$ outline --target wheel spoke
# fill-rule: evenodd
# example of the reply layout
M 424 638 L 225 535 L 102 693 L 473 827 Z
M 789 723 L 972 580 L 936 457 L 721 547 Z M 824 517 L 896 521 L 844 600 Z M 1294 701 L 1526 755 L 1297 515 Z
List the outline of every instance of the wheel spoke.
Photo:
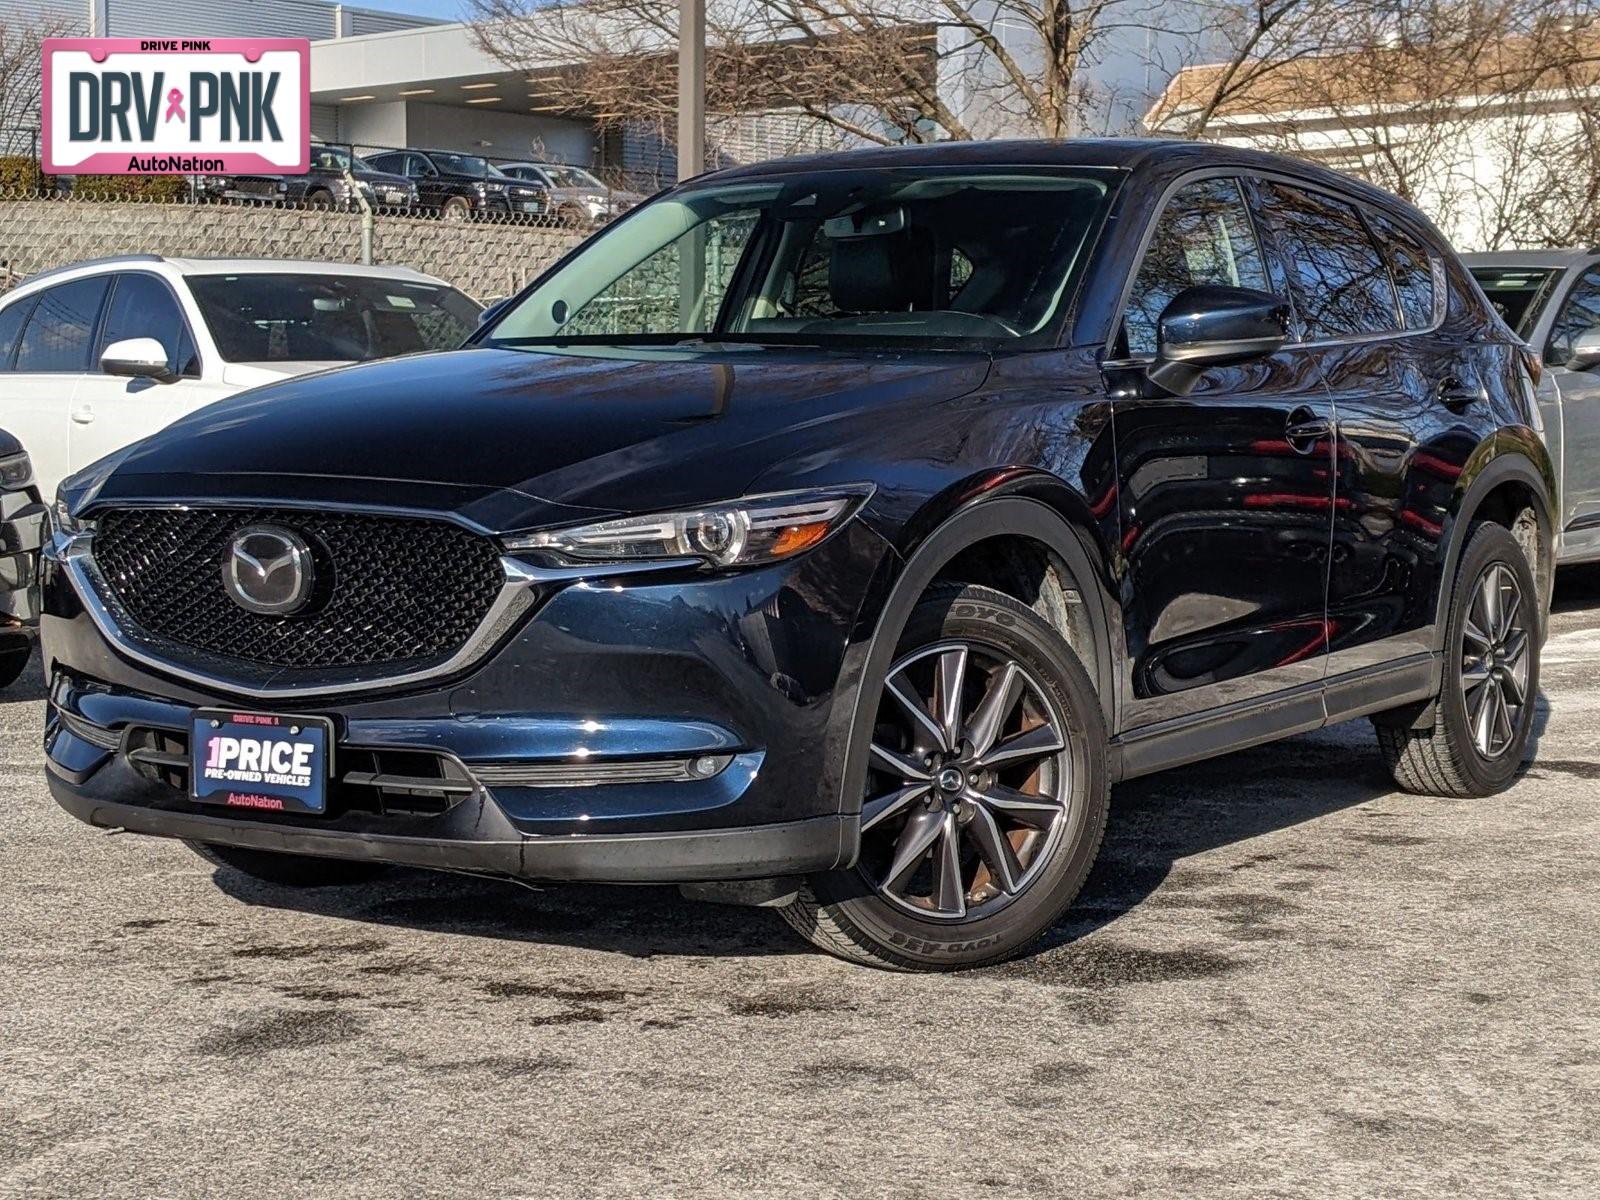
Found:
M 1501 597 L 1499 580 L 1497 571 L 1491 570 L 1485 574 L 1479 590 L 1482 601 L 1485 627 L 1493 640 L 1497 642 L 1502 632 Z
M 865 833 L 877 825 L 903 811 L 907 806 L 928 794 L 930 789 L 926 784 L 913 784 L 867 801 L 863 806 L 861 817 L 861 831 Z
M 1496 632 L 1501 642 L 1506 641 L 1516 629 L 1516 621 L 1520 607 L 1521 599 L 1520 589 L 1516 585 L 1514 579 L 1505 576 L 1509 583 L 1502 592 L 1502 628 Z
M 1491 744 L 1497 748 L 1496 753 L 1504 750 L 1512 740 L 1513 730 L 1510 717 L 1509 706 L 1502 681 L 1497 680 L 1494 690 L 1494 707 L 1495 713 L 1494 732 L 1496 740 Z
M 1482 754 L 1489 755 L 1490 737 L 1490 728 L 1492 720 L 1492 698 L 1496 689 L 1492 686 L 1486 686 L 1478 690 L 1476 710 L 1472 717 L 1475 743 Z
M 959 830 L 954 814 L 945 814 L 932 865 L 933 884 L 931 898 L 936 908 L 943 914 L 958 917 L 966 915 L 966 888 L 961 867 Z
M 1064 744 L 1061 738 L 1050 725 L 1041 725 L 1001 741 L 978 759 L 979 764 L 988 768 L 1019 763 L 1060 751 Z
M 930 740 L 931 744 L 941 749 L 949 749 L 941 726 L 930 715 L 921 699 L 911 689 L 902 672 L 896 672 L 887 682 L 887 689 L 922 735 Z
M 965 646 L 941 652 L 936 665 L 934 689 L 935 693 L 935 714 L 943 734 L 943 744 L 946 749 L 954 749 L 959 742 L 962 722 L 961 701 L 968 654 Z
M 945 815 L 942 811 L 923 810 L 915 813 L 909 818 L 897 842 L 894 856 L 882 885 L 890 891 L 900 891 L 919 866 L 943 831 Z
M 998 813 L 1016 822 L 1040 829 L 1047 829 L 1062 813 L 1063 805 L 1046 797 L 1034 796 L 1001 786 L 994 786 L 983 792 L 967 789 L 963 798 L 984 808 Z
M 1474 644 L 1477 648 L 1479 655 L 1486 654 L 1493 649 L 1493 640 L 1474 621 L 1469 613 L 1464 624 L 1464 633 L 1466 640 Z
M 881 769 L 898 775 L 907 782 L 926 782 L 929 778 L 929 773 L 924 767 L 920 758 L 909 756 L 875 742 L 870 745 L 871 757 Z
M 1526 700 L 1524 684 L 1515 671 L 1510 669 L 1505 669 L 1498 675 L 1498 684 L 1502 692 L 1513 706 L 1520 708 Z
M 972 745 L 975 754 L 981 757 L 992 748 L 999 735 L 1005 720 L 1017 703 L 1022 689 L 1022 674 L 1017 662 L 1007 662 L 973 713 L 965 731 L 965 737 Z
M 1515 669 L 1521 665 L 1527 651 L 1529 640 L 1527 633 L 1519 629 L 1514 629 L 1506 639 L 1502 649 L 1504 666 Z
M 1491 677 L 1491 670 L 1485 661 L 1479 659 L 1474 661 L 1469 665 L 1463 665 L 1461 682 L 1464 693 L 1470 696 L 1475 689 L 1480 686 Z
M 987 807 L 978 804 L 968 829 L 981 858 L 988 867 L 998 886 L 1007 894 L 1015 893 L 1023 870 L 1010 841 L 1001 830 Z

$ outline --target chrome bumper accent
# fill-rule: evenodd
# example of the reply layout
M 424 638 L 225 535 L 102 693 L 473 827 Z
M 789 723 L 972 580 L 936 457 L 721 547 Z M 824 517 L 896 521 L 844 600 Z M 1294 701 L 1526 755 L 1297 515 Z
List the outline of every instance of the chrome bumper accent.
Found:
M 572 788 L 604 785 L 703 781 L 720 773 L 733 759 L 728 753 L 680 758 L 611 761 L 599 760 L 552 763 L 513 762 L 468 764 L 468 770 L 482 784 L 489 787 Z

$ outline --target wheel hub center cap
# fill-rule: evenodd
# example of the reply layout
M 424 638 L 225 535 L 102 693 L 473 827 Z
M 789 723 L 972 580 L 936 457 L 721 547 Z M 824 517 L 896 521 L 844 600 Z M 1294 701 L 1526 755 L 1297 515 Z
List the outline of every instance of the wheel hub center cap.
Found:
M 965 781 L 965 773 L 957 766 L 946 766 L 939 771 L 935 778 L 935 782 L 940 791 L 948 793 L 959 793 L 963 788 Z

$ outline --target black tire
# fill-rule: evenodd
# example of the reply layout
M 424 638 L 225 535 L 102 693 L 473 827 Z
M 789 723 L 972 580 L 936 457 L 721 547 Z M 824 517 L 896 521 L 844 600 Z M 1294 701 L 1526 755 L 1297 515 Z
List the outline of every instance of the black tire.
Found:
M 23 642 L 18 646 L 10 646 L 0 649 L 0 688 L 8 687 L 17 681 L 24 672 L 30 660 L 33 643 L 29 640 Z
M 471 204 L 463 197 L 455 196 L 445 200 L 440 211 L 442 219 L 449 221 L 466 221 L 472 216 Z
M 938 585 L 916 606 L 898 645 L 894 662 L 914 665 L 919 655 L 948 653 L 948 645 L 968 646 L 956 677 L 966 672 L 967 654 L 992 655 L 995 662 L 1013 662 L 1028 679 L 1021 706 L 1006 710 L 1020 716 L 1021 730 L 1038 732 L 1027 714 L 1062 731 L 1063 746 L 1031 769 L 1034 781 L 1051 771 L 1063 803 L 1059 819 L 1025 863 L 1022 883 L 1014 892 L 999 889 L 1000 876 L 980 853 L 972 886 L 965 871 L 954 872 L 962 889 L 958 903 L 942 916 L 920 916 L 903 897 L 892 900 L 888 879 L 874 879 L 869 861 L 869 835 L 864 833 L 862 863 L 853 869 L 814 875 L 804 882 L 796 899 L 779 911 L 789 924 L 819 948 L 851 961 L 883 968 L 911 971 L 951 970 L 989 965 L 1019 954 L 1059 921 L 1077 895 L 1099 851 L 1108 817 L 1107 735 L 1093 684 L 1072 649 L 1046 621 L 1015 599 L 984 586 Z M 902 848 L 913 821 L 943 820 L 935 792 L 905 807 L 904 824 L 883 820 L 879 837 Z M 980 701 L 958 708 L 962 754 L 969 754 Z M 952 811 L 949 826 L 972 842 L 977 821 L 970 814 L 963 826 Z M 1019 828 L 1001 832 L 1018 851 L 1024 854 L 1030 835 Z M 1002 665 L 967 696 L 989 695 Z M 1024 791 L 995 786 L 994 792 L 1033 799 Z M 886 682 L 879 716 L 893 709 Z M 997 751 L 1007 743 L 1003 737 L 990 743 Z M 960 810 L 964 800 L 945 800 Z M 989 783 L 1001 784 L 998 771 Z
M 306 201 L 310 208 L 320 210 L 329 210 L 335 207 L 335 199 L 332 193 L 325 189 L 314 189 L 307 194 Z
M 1496 524 L 1483 523 L 1471 530 L 1454 578 L 1446 634 L 1442 684 L 1431 727 L 1418 729 L 1380 715 L 1374 719 L 1381 754 L 1396 783 L 1407 792 L 1453 798 L 1482 798 L 1503 790 L 1512 782 L 1526 755 L 1534 721 L 1539 675 L 1539 654 L 1543 636 L 1542 598 L 1525 552 L 1508 530 Z M 1482 688 L 1512 672 L 1500 659 L 1473 653 L 1475 642 L 1468 639 L 1468 622 L 1484 582 L 1496 571 L 1509 571 L 1519 591 L 1518 605 L 1525 619 L 1526 676 L 1520 686 L 1524 700 L 1504 725 L 1512 732 L 1502 747 L 1491 738 L 1486 752 L 1473 718 L 1484 710 L 1475 706 L 1484 701 L 1493 709 L 1493 697 L 1478 689 L 1469 697 L 1463 682 L 1468 662 L 1497 664 L 1486 668 L 1490 679 Z
M 254 850 L 186 840 L 186 845 L 203 859 L 218 867 L 237 871 L 261 882 L 283 887 L 302 888 L 349 885 L 367 882 L 384 874 L 389 869 L 385 864 Z
M 556 224 L 563 228 L 572 230 L 585 228 L 591 223 L 587 213 L 582 209 L 572 205 L 563 205 L 556 211 Z

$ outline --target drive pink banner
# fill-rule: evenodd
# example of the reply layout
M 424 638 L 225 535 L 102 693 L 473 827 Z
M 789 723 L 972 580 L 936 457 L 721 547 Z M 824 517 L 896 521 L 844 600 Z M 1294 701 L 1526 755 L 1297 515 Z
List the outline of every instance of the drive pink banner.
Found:
M 43 42 L 43 169 L 46 174 L 305 173 L 309 168 L 309 42 L 304 39 L 185 39 L 51 38 Z

